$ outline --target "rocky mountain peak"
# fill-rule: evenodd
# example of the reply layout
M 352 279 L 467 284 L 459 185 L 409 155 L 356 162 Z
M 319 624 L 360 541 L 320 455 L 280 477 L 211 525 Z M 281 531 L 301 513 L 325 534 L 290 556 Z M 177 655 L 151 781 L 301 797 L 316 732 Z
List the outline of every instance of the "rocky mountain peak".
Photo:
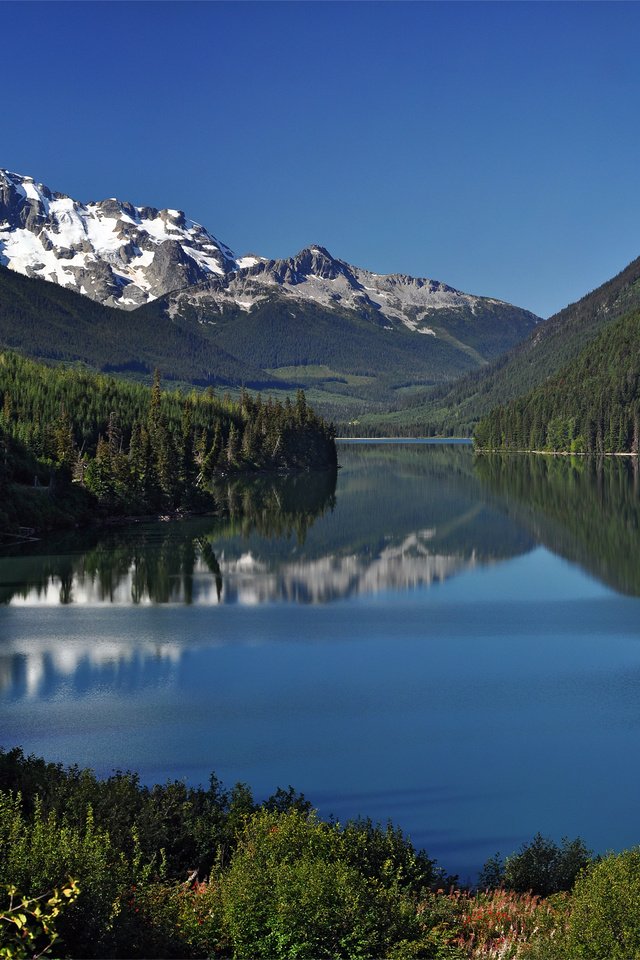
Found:
M 2 169 L 0 173 L 0 263 L 26 275 L 49 280 L 73 288 L 107 305 L 133 308 L 175 289 L 203 282 L 213 276 L 224 276 L 239 268 L 234 253 L 199 224 L 187 218 L 182 211 L 134 205 L 114 198 L 84 204 L 37 183 L 31 178 Z
M 178 209 L 140 206 L 114 198 L 82 203 L 19 174 L 0 169 L 0 263 L 26 275 L 45 279 L 76 290 L 103 304 L 131 309 L 167 294 L 169 315 L 197 317 L 204 324 L 216 323 L 223 314 L 250 312 L 276 299 L 309 303 L 326 315 L 349 312 L 387 331 L 403 329 L 451 342 L 450 324 L 471 323 L 488 314 L 515 318 L 516 332 L 530 330 L 539 318 L 495 300 L 465 294 L 439 281 L 400 274 L 378 274 L 337 259 L 322 244 L 311 244 L 287 259 L 267 259 L 256 254 L 238 258 L 227 246 Z

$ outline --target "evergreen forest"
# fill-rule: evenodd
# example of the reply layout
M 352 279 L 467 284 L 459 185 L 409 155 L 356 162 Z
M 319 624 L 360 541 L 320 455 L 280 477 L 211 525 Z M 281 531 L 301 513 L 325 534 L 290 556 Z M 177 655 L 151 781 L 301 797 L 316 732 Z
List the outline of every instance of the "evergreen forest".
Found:
M 490 415 L 495 408 L 503 406 L 544 386 L 549 379 L 572 367 L 585 349 L 593 350 L 595 364 L 601 336 L 608 336 L 622 318 L 640 308 L 640 258 L 636 258 L 616 276 L 536 326 L 526 339 L 478 369 L 470 371 L 449 383 L 435 384 L 427 396 L 418 394 L 406 398 L 404 404 L 385 414 L 365 414 L 359 417 L 358 435 L 386 435 L 469 436 L 474 432 L 479 420 Z
M 48 367 L 7 351 L 0 355 L 0 482 L 4 494 L 0 528 L 7 531 L 16 526 L 57 526 L 94 515 L 142 514 L 212 508 L 214 501 L 209 490 L 215 478 L 243 472 L 302 470 L 337 466 L 333 429 L 308 406 L 303 390 L 298 391 L 295 402 L 264 400 L 243 390 L 238 400 L 216 395 L 213 389 L 185 394 L 164 391 L 157 371 L 151 388 L 73 368 Z
M 480 448 L 582 453 L 599 455 L 617 453 L 638 453 L 640 444 L 640 312 L 634 310 L 609 326 L 584 349 L 576 359 L 527 395 L 497 408 L 480 421 L 475 432 L 475 443 Z

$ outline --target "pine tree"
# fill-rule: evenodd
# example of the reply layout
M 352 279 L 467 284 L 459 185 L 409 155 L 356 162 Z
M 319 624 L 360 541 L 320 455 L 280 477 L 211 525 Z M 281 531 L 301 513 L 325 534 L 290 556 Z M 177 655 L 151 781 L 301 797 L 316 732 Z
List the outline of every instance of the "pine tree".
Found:
M 238 430 L 232 421 L 230 428 L 226 451 L 226 457 L 228 466 L 233 467 L 237 465 L 239 459 L 240 447 Z
M 74 439 L 71 420 L 65 408 L 62 408 L 54 429 L 55 458 L 61 467 L 70 472 L 74 466 L 77 456 L 77 452 Z

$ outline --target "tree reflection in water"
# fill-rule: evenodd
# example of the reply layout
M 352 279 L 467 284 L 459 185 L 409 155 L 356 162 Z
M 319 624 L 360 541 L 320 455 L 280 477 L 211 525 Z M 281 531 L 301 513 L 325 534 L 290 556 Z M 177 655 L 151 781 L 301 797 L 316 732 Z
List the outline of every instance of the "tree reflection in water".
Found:
M 638 457 L 618 457 L 596 458 L 515 454 L 483 454 L 476 457 L 476 471 L 482 482 L 510 511 L 515 520 L 531 531 L 532 535 L 549 549 L 573 562 L 577 562 L 590 573 L 617 591 L 635 596 L 640 595 L 640 479 Z
M 104 602 L 193 603 L 194 579 L 208 574 L 219 602 L 223 592 L 223 574 L 213 544 L 239 535 L 248 538 L 253 532 L 265 537 L 292 538 L 299 544 L 303 544 L 309 528 L 318 518 L 335 505 L 336 470 L 281 476 L 260 476 L 247 479 L 236 477 L 215 485 L 213 491 L 217 507 L 217 516 L 170 523 L 149 523 L 97 532 L 88 541 L 87 536 L 69 535 L 55 543 L 56 555 L 50 554 L 51 546 L 48 542 L 28 546 L 4 564 L 11 563 L 11 577 L 1 577 L 0 600 L 6 604 L 15 598 L 50 599 L 51 590 L 57 590 L 60 604 L 75 603 L 89 591 L 94 599 Z

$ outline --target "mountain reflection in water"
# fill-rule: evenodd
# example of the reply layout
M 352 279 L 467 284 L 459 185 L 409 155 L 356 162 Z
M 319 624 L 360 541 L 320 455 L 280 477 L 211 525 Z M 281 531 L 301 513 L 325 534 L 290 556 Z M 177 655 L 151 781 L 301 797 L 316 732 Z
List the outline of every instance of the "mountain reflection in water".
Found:
M 351 446 L 341 449 L 343 465 L 337 499 L 335 474 L 321 473 L 246 482 L 235 479 L 215 489 L 221 519 L 204 519 L 111 530 L 86 547 L 72 538 L 27 549 L 20 556 L 0 557 L 0 600 L 15 604 L 255 604 L 272 602 L 323 603 L 358 595 L 428 586 L 471 568 L 529 550 L 534 542 L 485 497 L 473 471 L 470 449 L 446 446 L 423 449 L 412 447 Z
M 635 843 L 640 775 L 629 759 L 637 748 L 640 616 L 640 512 L 637 463 L 617 458 L 599 464 L 565 457 L 479 457 L 464 445 L 343 444 L 338 477 L 321 474 L 220 485 L 218 517 L 121 528 L 32 545 L 0 558 L 0 726 L 3 746 L 22 745 L 26 752 L 95 768 L 100 775 L 130 767 L 148 784 L 178 777 L 204 784 L 212 770 L 226 783 L 249 782 L 258 798 L 289 782 L 311 799 L 323 816 L 391 818 L 447 868 L 472 878 L 490 854 L 514 850 L 538 831 L 555 838 L 579 834 L 597 851 Z

